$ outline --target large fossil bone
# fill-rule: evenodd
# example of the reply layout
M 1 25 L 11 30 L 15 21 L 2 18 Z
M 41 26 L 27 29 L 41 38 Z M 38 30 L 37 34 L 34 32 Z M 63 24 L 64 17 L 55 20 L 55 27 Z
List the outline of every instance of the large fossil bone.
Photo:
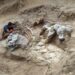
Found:
M 57 35 L 59 40 L 62 41 L 66 40 L 65 39 L 65 35 L 69 35 L 67 36 L 71 37 L 71 34 L 73 30 L 71 27 L 63 25 L 57 24 L 51 26 L 50 24 L 45 24 L 47 25 L 44 25 L 41 31 L 40 35 L 46 35 L 47 41 L 53 40 L 52 39 Z M 45 33 L 47 34 L 44 34 Z

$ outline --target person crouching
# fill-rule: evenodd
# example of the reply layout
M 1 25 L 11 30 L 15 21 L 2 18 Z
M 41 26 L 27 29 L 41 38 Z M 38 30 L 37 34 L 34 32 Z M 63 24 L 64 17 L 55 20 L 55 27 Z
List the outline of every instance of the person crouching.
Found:
M 2 38 L 3 39 L 7 38 L 11 32 L 12 33 L 14 30 L 14 24 L 11 22 L 8 23 L 8 24 L 3 27 Z

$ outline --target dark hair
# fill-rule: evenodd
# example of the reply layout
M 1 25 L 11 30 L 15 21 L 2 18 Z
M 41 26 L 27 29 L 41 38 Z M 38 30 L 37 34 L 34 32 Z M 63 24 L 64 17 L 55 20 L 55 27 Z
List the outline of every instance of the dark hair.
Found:
M 9 27 L 10 25 L 14 25 L 13 24 L 12 22 L 8 22 Z
M 8 29 L 13 29 L 13 25 L 15 25 L 11 22 L 8 22 Z

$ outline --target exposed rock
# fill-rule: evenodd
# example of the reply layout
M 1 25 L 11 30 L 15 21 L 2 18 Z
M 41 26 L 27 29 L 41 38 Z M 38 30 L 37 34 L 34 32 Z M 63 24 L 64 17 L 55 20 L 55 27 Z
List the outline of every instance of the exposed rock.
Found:
M 43 42 L 40 42 L 36 45 L 41 46 L 45 45 L 44 44 Z
M 31 59 L 30 60 L 33 60 L 33 62 L 37 62 L 37 65 L 38 63 L 40 64 L 41 63 L 41 64 L 45 62 L 45 64 L 51 64 L 52 61 L 57 62 L 60 61 L 62 55 L 62 50 L 60 48 L 57 48 L 56 46 L 53 46 L 53 45 L 49 45 L 48 50 L 44 47 L 43 49 L 42 47 L 39 47 L 39 49 L 38 50 L 36 50 L 37 47 L 35 47 L 35 49 L 33 50 L 32 48 L 31 51 L 29 52 L 29 57 L 31 57 Z M 39 63 L 39 62 L 41 62 Z

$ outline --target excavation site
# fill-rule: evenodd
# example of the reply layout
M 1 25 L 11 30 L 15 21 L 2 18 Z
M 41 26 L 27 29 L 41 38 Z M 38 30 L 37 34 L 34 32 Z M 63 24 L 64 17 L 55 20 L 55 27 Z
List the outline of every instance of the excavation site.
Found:
M 0 0 L 0 75 L 74 75 L 75 73 L 75 34 L 75 1 L 73 0 Z

